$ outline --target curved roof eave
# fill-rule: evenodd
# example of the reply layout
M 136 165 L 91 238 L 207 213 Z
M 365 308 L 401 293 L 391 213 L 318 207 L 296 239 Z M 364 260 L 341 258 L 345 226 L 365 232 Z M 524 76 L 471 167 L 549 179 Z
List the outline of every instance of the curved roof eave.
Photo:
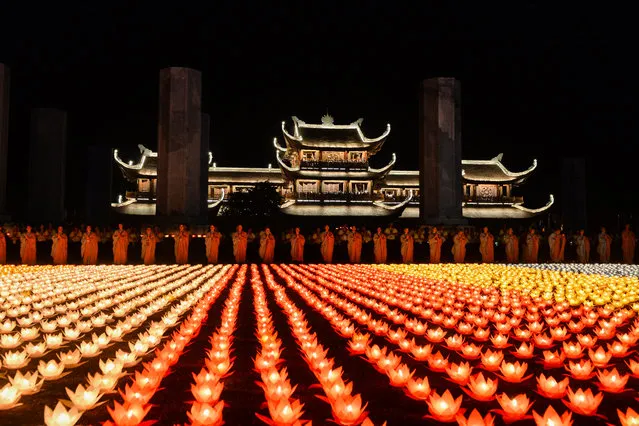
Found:
M 512 172 L 505 167 L 501 161 L 503 157 L 503 153 L 501 153 L 490 160 L 462 160 L 462 167 L 464 164 L 473 165 L 497 165 L 506 176 L 514 178 L 523 177 L 528 175 L 536 169 L 538 164 L 537 159 L 533 159 L 533 164 L 527 169 L 523 171 L 519 172 Z
M 549 200 L 545 206 L 536 209 L 532 209 L 524 207 L 521 203 L 515 204 L 512 205 L 512 207 L 527 213 L 534 215 L 541 213 L 548 210 L 554 203 L 554 198 L 553 194 L 549 194 Z
M 225 191 L 222 187 L 221 192 L 221 194 L 218 200 L 215 200 L 210 203 L 211 204 L 207 203 L 208 210 L 209 209 L 213 209 L 220 205 L 223 201 L 225 196 Z
M 381 207 L 387 210 L 395 210 L 404 209 L 408 203 L 412 200 L 413 196 L 413 192 L 412 188 L 409 192 L 409 193 L 405 199 L 405 200 L 398 204 L 394 205 L 387 205 L 385 202 L 381 201 L 375 201 L 373 204 L 377 206 Z

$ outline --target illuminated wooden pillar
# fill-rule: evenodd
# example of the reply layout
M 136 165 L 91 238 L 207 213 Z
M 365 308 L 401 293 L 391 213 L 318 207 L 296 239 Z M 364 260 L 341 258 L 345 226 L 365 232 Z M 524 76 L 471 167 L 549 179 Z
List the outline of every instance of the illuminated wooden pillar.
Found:
M 420 217 L 424 222 L 436 224 L 456 224 L 465 222 L 462 215 L 462 189 L 461 164 L 462 160 L 461 111 L 461 94 L 460 83 L 453 78 L 434 78 L 422 81 L 420 100 L 419 155 L 420 163 L 420 188 L 421 192 Z
M 0 62 L 0 218 L 6 211 L 7 198 L 6 194 L 7 182 L 8 133 L 9 119 L 9 106 L 10 84 L 10 79 L 9 68 Z

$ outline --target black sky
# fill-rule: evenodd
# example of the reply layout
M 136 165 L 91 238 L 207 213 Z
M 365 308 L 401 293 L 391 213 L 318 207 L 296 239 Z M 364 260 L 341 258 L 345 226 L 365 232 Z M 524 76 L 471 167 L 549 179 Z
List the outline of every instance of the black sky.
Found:
M 549 192 L 559 194 L 562 156 L 584 156 L 589 164 L 589 199 L 599 205 L 612 205 L 615 212 L 637 210 L 637 200 L 632 185 L 637 154 L 637 87 L 632 28 L 622 9 L 611 9 L 612 2 L 595 8 L 574 8 L 541 2 L 437 2 L 370 1 L 274 2 L 119 2 L 47 3 L 12 2 L 1 7 L 0 60 L 12 69 L 12 105 L 10 135 L 10 175 L 15 201 L 25 175 L 20 169 L 27 151 L 29 110 L 34 107 L 59 107 L 69 111 L 69 164 L 77 165 L 70 170 L 69 205 L 78 199 L 84 175 L 86 146 L 103 143 L 134 156 L 138 142 L 156 148 L 158 69 L 169 66 L 187 66 L 203 71 L 203 110 L 212 116 L 212 149 L 219 165 L 263 165 L 273 161 L 272 138 L 279 135 L 280 122 L 296 115 L 308 122 L 317 122 L 328 109 L 338 122 L 350 122 L 364 116 L 364 129 L 370 136 L 380 134 L 388 121 L 392 126 L 391 136 L 379 157 L 385 162 L 393 151 L 398 154 L 398 168 L 417 168 L 418 90 L 420 79 L 437 76 L 454 76 L 462 81 L 464 158 L 486 159 L 504 151 L 506 165 L 515 170 L 528 167 L 534 157 L 539 160 L 539 172 L 524 190 L 531 205 L 543 203 Z

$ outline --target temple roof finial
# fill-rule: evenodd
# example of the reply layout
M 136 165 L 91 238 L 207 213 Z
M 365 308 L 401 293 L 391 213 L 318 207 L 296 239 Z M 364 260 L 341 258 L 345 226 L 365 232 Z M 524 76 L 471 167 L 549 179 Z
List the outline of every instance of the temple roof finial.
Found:
M 323 125 L 325 125 L 329 126 L 334 125 L 334 118 L 328 113 L 323 116 L 322 115 L 321 121 Z

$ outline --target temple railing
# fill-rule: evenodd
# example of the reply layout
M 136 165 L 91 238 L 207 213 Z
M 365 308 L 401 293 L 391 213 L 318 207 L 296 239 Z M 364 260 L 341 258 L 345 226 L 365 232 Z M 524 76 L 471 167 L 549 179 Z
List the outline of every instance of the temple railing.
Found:
M 496 197 L 472 197 L 464 196 L 464 202 L 477 203 L 502 203 L 506 204 L 519 203 L 523 203 L 523 196 L 514 196 L 506 197 L 508 196 Z
M 383 196 L 376 194 L 371 194 L 365 193 L 361 194 L 351 193 L 320 193 L 301 192 L 294 194 L 287 194 L 286 198 L 301 201 L 342 201 L 346 202 L 353 201 L 379 201 L 383 200 Z
M 311 170 L 323 170 L 321 169 L 329 170 L 333 169 L 338 170 L 368 170 L 369 164 L 367 161 L 309 161 L 303 160 L 300 164 L 300 169 Z

